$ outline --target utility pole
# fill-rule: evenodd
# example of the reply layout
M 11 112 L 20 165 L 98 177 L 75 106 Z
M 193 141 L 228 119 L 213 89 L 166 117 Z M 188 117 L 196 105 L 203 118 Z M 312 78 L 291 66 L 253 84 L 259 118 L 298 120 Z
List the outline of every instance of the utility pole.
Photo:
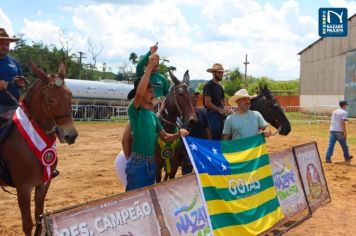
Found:
M 245 62 L 242 63 L 245 65 L 245 70 L 244 81 L 245 79 L 244 83 L 245 81 L 245 86 L 247 89 L 247 65 L 251 62 L 248 62 L 247 57 L 247 53 L 245 57 Z
M 86 54 L 80 51 L 78 52 L 79 54 L 79 67 L 80 65 L 79 72 L 79 79 L 81 79 L 82 64 L 82 59 L 87 58 L 82 55 Z

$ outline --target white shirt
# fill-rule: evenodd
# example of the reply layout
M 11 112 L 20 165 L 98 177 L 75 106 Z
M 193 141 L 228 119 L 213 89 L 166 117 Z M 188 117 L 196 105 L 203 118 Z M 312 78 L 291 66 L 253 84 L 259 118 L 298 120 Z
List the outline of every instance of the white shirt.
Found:
M 336 110 L 332 113 L 331 120 L 330 131 L 344 132 L 343 126 L 342 125 L 344 121 L 348 119 L 348 112 L 345 110 L 341 108 L 340 108 Z

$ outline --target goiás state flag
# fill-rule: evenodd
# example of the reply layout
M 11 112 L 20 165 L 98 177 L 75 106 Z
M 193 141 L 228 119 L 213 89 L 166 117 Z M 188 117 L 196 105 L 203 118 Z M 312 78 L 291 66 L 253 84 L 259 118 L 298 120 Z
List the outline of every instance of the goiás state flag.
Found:
M 284 217 L 276 195 L 269 159 L 264 136 L 261 134 L 244 139 L 234 140 L 223 140 L 223 141 L 199 139 L 188 136 L 183 139 L 188 153 L 195 169 L 196 174 L 201 190 L 203 200 L 206 204 L 211 229 L 214 235 L 257 235 L 271 228 Z

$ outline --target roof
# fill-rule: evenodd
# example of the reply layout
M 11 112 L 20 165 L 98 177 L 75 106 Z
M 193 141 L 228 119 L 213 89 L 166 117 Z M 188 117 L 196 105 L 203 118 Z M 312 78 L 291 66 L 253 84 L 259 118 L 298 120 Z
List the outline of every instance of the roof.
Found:
M 312 47 L 312 46 L 320 41 L 321 41 L 325 38 L 320 38 L 308 46 L 298 53 L 298 55 L 300 55 L 306 50 Z M 350 20 L 356 16 L 356 14 L 352 15 L 348 20 L 348 21 L 352 21 Z

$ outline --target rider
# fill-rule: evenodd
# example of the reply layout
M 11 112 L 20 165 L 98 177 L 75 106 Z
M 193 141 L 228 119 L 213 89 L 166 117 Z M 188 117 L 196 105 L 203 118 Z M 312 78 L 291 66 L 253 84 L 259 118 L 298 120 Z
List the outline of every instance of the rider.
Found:
M 7 55 L 10 49 L 10 42 L 16 42 L 20 39 L 12 37 L 9 37 L 4 28 L 0 28 L 0 117 L 4 119 L 9 119 L 8 114 L 9 110 L 14 110 L 17 106 L 20 96 L 19 89 L 25 86 L 25 82 L 23 78 L 23 74 L 21 69 L 18 63 L 11 57 Z
M 159 59 L 158 55 L 152 54 L 149 58 L 147 67 L 144 74 L 140 80 L 136 89 L 134 98 L 131 102 L 128 108 L 128 113 L 131 127 L 131 131 L 133 140 L 132 145 L 132 151 L 126 166 L 127 182 L 126 191 L 128 191 L 153 184 L 155 183 L 156 165 L 154 159 L 154 151 L 157 135 L 163 140 L 167 142 L 174 140 L 180 137 L 188 135 L 188 131 L 184 129 L 180 129 L 178 133 L 173 134 L 169 134 L 165 132 L 156 115 L 152 112 L 154 93 L 153 87 L 150 82 L 150 77 L 154 67 L 158 63 Z
M 228 116 L 225 122 L 223 133 L 223 138 L 224 140 L 245 138 L 256 135 L 261 131 L 267 138 L 271 136 L 271 132 L 270 129 L 266 129 L 267 127 L 267 123 L 259 112 L 255 111 L 249 110 L 250 106 L 250 99 L 254 96 L 249 96 L 247 89 L 240 89 L 233 95 L 235 96 L 230 97 L 228 101 L 230 106 L 239 106 L 236 112 Z

